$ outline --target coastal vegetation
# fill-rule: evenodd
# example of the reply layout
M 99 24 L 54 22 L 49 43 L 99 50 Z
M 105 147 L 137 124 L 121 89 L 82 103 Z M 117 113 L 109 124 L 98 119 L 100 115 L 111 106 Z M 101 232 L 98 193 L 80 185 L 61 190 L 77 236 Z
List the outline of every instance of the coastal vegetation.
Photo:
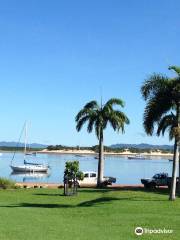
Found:
M 13 151 L 17 151 L 21 152 L 24 151 L 24 147 L 13 147 L 5 146 L 1 146 L 0 149 L 0 151 L 11 151 L 9 152 Z M 30 151 L 34 152 L 43 150 L 43 148 L 28 148 L 28 151 L 32 152 Z
M 9 179 L 0 177 L 0 189 L 13 189 L 17 188 L 14 181 L 13 181 Z
M 0 239 L 11 240 L 22 240 L 26 239 L 31 240 L 58 239 L 69 240 L 100 239 L 107 240 L 111 239 L 115 240 L 124 239 L 138 239 L 134 232 L 135 228 L 140 226 L 144 228 L 155 229 L 172 229 L 174 234 L 146 234 L 139 238 L 146 239 L 168 239 L 175 240 L 180 238 L 180 231 L 179 227 L 180 217 L 180 199 L 178 198 L 173 204 L 167 200 L 167 193 L 165 189 L 160 189 L 153 192 L 147 192 L 142 189 L 130 190 L 96 189 L 79 189 L 77 197 L 67 197 L 63 196 L 63 189 L 19 189 L 15 190 L 0 190 L 0 208 L 1 214 L 0 235 Z
M 179 161 L 180 132 L 180 68 L 175 66 L 171 66 L 168 70 L 174 70 L 176 74 L 176 77 L 170 78 L 164 75 L 160 74 L 153 74 L 146 80 L 142 86 L 141 91 L 143 97 L 146 102 L 146 105 L 144 113 L 144 123 L 143 121 L 145 131 L 149 135 L 153 135 L 155 126 L 157 126 L 157 133 L 158 137 L 162 132 L 163 136 L 166 130 L 170 131 L 169 132 L 170 139 L 174 139 L 174 155 L 173 159 L 172 180 L 172 184 L 169 199 L 174 201 L 176 197 L 176 187 L 177 169 Z
M 76 146 L 76 147 L 60 145 L 51 145 L 47 147 L 48 152 L 49 151 L 55 151 L 59 150 L 66 151 L 77 151 L 82 150 L 93 151 L 96 153 L 100 152 L 99 151 L 99 145 L 95 145 L 91 147 Z M 169 148 L 166 148 L 158 146 L 158 149 L 156 146 L 153 148 L 147 148 L 129 147 L 128 150 L 129 152 L 134 153 L 146 153 L 157 152 L 158 154 L 159 150 L 161 153 L 167 154 L 171 154 L 173 153 L 173 149 Z M 104 146 L 104 152 L 111 153 L 109 152 L 117 153 L 121 153 L 126 151 L 128 149 L 125 147 L 116 147 Z
M 101 186 L 103 182 L 104 172 L 104 148 L 103 144 L 104 140 L 104 131 L 109 123 L 113 130 L 118 132 L 121 130 L 122 133 L 124 133 L 124 128 L 126 124 L 129 124 L 129 120 L 128 118 L 122 111 L 114 109 L 114 105 L 119 107 L 124 108 L 124 103 L 121 99 L 113 98 L 109 99 L 104 105 L 101 103 L 100 105 L 95 101 L 88 102 L 84 107 L 80 110 L 75 119 L 76 123 L 76 128 L 78 132 L 79 132 L 86 123 L 88 123 L 87 130 L 90 134 L 94 129 L 97 137 L 99 141 L 99 154 L 98 169 L 98 173 L 97 186 L 99 187 Z

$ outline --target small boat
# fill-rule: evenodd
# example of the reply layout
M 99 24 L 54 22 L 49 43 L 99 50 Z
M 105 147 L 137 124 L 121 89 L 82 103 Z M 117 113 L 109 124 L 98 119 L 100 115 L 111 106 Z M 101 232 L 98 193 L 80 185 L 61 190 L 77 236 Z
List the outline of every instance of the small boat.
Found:
M 33 153 L 27 152 L 26 151 L 26 155 L 32 156 L 36 156 L 36 152 L 31 152 Z
M 128 159 L 133 160 L 143 160 L 148 159 L 146 157 L 141 154 L 135 154 L 137 155 L 128 156 Z
M 173 161 L 173 159 L 169 159 L 168 158 L 169 162 Z
M 12 170 L 15 172 L 32 172 L 30 173 L 39 172 L 45 172 L 45 174 L 48 170 L 48 166 L 47 166 L 40 164 L 36 165 L 32 164 L 25 164 L 16 166 L 11 165 Z
M 34 163 L 30 162 L 32 163 L 26 161 L 26 156 L 29 155 L 27 151 L 27 121 L 24 126 L 25 130 L 25 135 L 24 152 L 24 164 L 20 165 L 16 165 L 18 166 L 12 164 L 12 162 L 15 156 L 15 152 L 11 161 L 11 166 L 10 164 L 11 169 L 15 172 L 24 172 L 24 173 L 28 172 L 32 173 L 36 172 L 40 172 L 44 173 L 48 172 L 49 166 L 46 164 Z
M 75 154 L 76 157 L 84 157 L 84 156 L 79 154 Z

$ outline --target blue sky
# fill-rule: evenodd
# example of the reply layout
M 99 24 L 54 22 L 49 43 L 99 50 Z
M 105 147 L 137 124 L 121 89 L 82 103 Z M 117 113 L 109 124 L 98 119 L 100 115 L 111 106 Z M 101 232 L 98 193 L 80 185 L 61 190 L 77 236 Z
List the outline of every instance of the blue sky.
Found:
M 16 140 L 23 124 L 27 118 L 30 122 L 29 141 L 50 144 L 83 145 L 94 145 L 98 142 L 93 134 L 87 134 L 85 129 L 80 133 L 76 132 L 74 119 L 76 114 L 83 106 L 87 102 L 94 99 L 99 100 L 102 86 L 104 102 L 112 97 L 122 98 L 126 103 L 124 110 L 132 123 L 127 127 L 124 135 L 114 133 L 109 127 L 105 134 L 105 144 L 122 143 L 139 143 L 143 142 L 157 144 L 169 143 L 168 138 L 146 137 L 142 126 L 143 109 L 145 105 L 140 94 L 140 87 L 145 78 L 154 72 L 161 72 L 173 76 L 167 69 L 172 64 L 179 65 L 180 61 L 179 49 L 180 35 L 180 20 L 179 16 L 180 4 L 179 0 L 154 0 L 150 1 L 142 0 L 137 1 L 129 0 L 123 1 L 115 0 L 111 1 L 103 0 L 80 1 L 36 0 L 27 1 L 19 0 L 1 1 L 0 14 L 0 93 L 1 109 L 0 140 Z

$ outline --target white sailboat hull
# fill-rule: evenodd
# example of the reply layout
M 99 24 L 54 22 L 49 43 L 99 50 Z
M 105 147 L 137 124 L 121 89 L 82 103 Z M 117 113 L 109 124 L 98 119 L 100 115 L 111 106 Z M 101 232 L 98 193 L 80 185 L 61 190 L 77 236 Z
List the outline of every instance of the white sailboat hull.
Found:
M 48 166 L 39 165 L 35 166 L 37 165 L 33 165 L 27 164 L 29 165 L 12 166 L 11 164 L 11 167 L 14 173 L 15 172 L 47 172 L 48 170 Z

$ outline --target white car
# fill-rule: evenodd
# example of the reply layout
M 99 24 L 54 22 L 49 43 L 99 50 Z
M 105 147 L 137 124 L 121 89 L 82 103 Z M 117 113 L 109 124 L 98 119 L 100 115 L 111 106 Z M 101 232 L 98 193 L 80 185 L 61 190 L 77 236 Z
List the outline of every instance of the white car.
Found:
M 91 171 L 85 171 L 87 172 L 83 172 L 84 176 L 84 179 L 81 181 L 79 181 L 79 185 L 84 184 L 97 184 L 97 172 Z M 111 185 L 111 184 L 116 182 L 116 178 L 112 177 L 105 177 L 103 178 L 105 185 Z

